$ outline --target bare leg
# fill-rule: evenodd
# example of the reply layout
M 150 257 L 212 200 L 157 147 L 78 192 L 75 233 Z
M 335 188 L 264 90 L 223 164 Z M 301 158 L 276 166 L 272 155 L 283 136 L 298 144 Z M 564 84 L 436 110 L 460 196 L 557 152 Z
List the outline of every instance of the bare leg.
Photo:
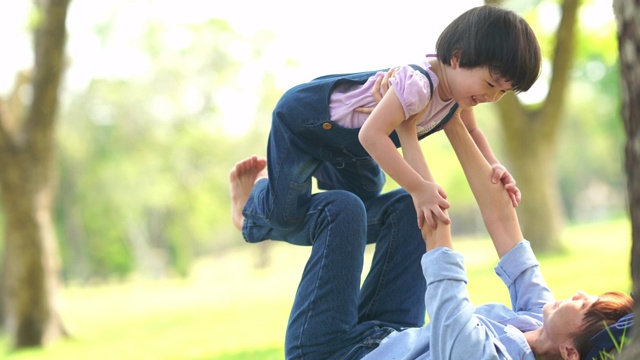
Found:
M 242 212 L 256 181 L 267 177 L 266 158 L 258 157 L 254 155 L 241 161 L 237 162 L 230 172 L 229 178 L 230 182 L 232 222 L 237 229 L 241 231 L 244 218 Z

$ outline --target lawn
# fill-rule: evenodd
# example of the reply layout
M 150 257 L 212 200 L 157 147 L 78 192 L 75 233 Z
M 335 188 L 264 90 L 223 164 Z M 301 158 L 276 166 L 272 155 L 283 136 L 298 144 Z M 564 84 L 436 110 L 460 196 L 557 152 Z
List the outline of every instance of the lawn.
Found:
M 14 353 L 0 352 L 9 360 L 61 359 L 130 360 L 279 359 L 283 358 L 283 341 L 288 314 L 309 248 L 273 242 L 267 247 L 247 244 L 237 251 L 201 261 L 194 269 L 191 278 L 180 280 L 152 280 L 133 279 L 128 282 L 86 287 L 68 286 L 63 293 L 63 317 L 73 337 L 53 344 L 47 348 Z M 541 257 L 542 270 L 557 298 L 570 297 L 578 288 L 594 294 L 609 290 L 630 291 L 630 226 L 627 220 L 567 228 L 564 235 L 565 254 Z M 496 256 L 488 238 L 472 239 L 456 239 L 455 248 L 464 254 L 470 278 L 469 291 L 473 303 L 496 302 L 508 303 L 508 294 L 493 272 Z M 254 266 L 261 251 L 268 251 L 270 262 L 269 267 L 258 269 Z M 0 346 L 7 350 L 7 339 L 0 337 Z M 368 251 L 367 260 L 372 256 Z

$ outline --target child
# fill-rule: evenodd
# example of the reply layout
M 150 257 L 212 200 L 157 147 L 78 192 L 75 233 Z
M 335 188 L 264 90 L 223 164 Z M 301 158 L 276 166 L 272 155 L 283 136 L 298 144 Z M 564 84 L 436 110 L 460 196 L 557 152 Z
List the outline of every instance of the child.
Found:
M 248 242 L 257 242 L 267 239 L 286 239 L 286 231 L 300 227 L 309 208 L 313 176 L 317 179 L 318 188 L 324 190 L 348 190 L 364 201 L 378 196 L 383 188 L 386 173 L 411 195 L 416 209 L 418 228 L 425 223 L 435 228 L 435 217 L 447 225 L 450 221 L 444 210 L 449 207 L 444 190 L 434 182 L 418 141 L 438 130 L 458 111 L 469 133 L 485 158 L 492 165 L 494 182 L 502 181 L 515 207 L 520 200 L 520 194 L 511 175 L 497 160 L 482 132 L 476 125 L 472 107 L 480 103 L 498 101 L 506 91 L 527 91 L 539 76 L 541 60 L 540 49 L 533 31 L 523 19 L 511 11 L 493 6 L 481 6 L 467 11 L 452 22 L 441 34 L 436 45 L 437 55 L 429 55 L 416 64 L 397 67 L 388 77 L 389 69 L 351 74 L 331 75 L 318 78 L 290 89 L 282 96 L 273 113 L 267 152 L 268 161 L 254 157 L 239 162 L 230 173 L 233 223 Z M 389 79 L 389 88 L 381 99 L 374 94 L 382 79 Z M 369 115 L 361 109 L 374 108 Z M 396 147 L 402 147 L 402 155 L 397 151 Z

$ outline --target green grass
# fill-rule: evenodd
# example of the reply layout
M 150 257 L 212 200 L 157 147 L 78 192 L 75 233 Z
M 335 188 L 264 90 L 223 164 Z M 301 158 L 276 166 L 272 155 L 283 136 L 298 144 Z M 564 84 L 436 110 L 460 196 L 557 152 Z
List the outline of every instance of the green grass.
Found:
M 192 360 L 282 359 L 284 334 L 289 311 L 300 275 L 309 252 L 309 248 L 271 242 L 268 249 L 272 265 L 261 270 L 253 267 L 259 251 L 265 251 L 263 246 L 245 245 L 239 251 L 204 260 L 195 267 L 190 279 L 153 281 L 136 279 L 125 283 L 86 287 L 69 286 L 64 289 L 62 311 L 65 322 L 73 335 L 70 339 L 58 341 L 46 348 L 12 353 L 0 351 L 0 357 L 10 360 L 57 359 L 127 360 L 132 359 Z M 610 290 L 630 291 L 630 226 L 627 220 L 568 228 L 564 234 L 566 254 L 541 257 L 542 270 L 557 298 L 569 297 L 579 289 L 595 294 Z M 470 280 L 469 292 L 473 303 L 498 302 L 508 304 L 508 293 L 492 271 L 497 258 L 489 239 L 455 239 L 455 248 L 464 254 Z M 0 338 L 0 347 L 7 349 L 7 338 Z

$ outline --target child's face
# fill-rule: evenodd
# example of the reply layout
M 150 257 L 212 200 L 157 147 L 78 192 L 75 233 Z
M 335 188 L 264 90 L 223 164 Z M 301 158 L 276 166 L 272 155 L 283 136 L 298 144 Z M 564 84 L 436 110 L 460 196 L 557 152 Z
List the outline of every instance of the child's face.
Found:
M 510 82 L 505 81 L 496 76 L 491 74 L 488 67 L 464 68 L 459 67 L 457 59 L 453 57 L 451 67 L 447 69 L 447 76 L 448 90 L 451 96 L 464 109 L 468 109 L 475 106 L 480 103 L 494 102 L 499 100 L 507 91 L 511 90 L 512 86 Z

